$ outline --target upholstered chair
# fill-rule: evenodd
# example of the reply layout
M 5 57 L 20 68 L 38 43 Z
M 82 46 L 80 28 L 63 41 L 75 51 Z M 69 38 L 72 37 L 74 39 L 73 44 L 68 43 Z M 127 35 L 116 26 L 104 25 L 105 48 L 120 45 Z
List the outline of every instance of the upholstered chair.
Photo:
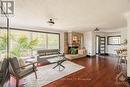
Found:
M 5 87 L 6 84 L 5 84 L 10 78 L 9 67 L 9 63 L 8 59 L 5 58 L 1 63 L 0 66 L 0 87 Z
M 33 73 L 34 71 L 36 79 L 37 79 L 37 76 L 36 71 L 37 71 L 36 67 L 34 63 L 23 66 L 20 66 L 17 58 L 15 56 L 14 58 L 10 58 L 10 72 L 12 76 L 16 79 L 16 87 L 18 87 L 19 84 L 19 80 Z

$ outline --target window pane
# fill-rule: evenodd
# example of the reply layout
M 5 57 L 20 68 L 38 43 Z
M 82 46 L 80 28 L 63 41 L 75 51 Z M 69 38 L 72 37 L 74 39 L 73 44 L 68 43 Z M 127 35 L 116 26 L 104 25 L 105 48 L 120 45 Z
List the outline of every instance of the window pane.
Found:
M 30 40 L 31 42 L 31 32 L 25 31 L 15 30 L 11 30 L 11 32 L 10 39 L 11 37 L 10 42 L 11 53 L 12 55 L 10 56 L 15 56 L 19 57 L 24 56 L 22 57 L 26 56 L 30 56 L 31 52 L 30 54 L 30 49 L 28 49 L 26 45 L 27 45 Z
M 108 44 L 120 44 L 121 43 L 120 40 L 121 39 L 120 36 L 112 36 L 114 37 L 111 36 L 109 37 L 108 38 Z
M 7 57 L 7 29 L 0 29 L 0 61 L 4 60 L 3 59 Z
M 47 43 L 46 40 L 47 42 L 46 33 L 42 33 L 34 32 L 32 34 L 32 39 L 37 39 L 38 40 L 38 44 L 37 45 L 33 50 L 33 55 L 36 55 L 37 54 L 37 50 L 40 50 L 47 49 L 47 45 L 46 47 Z
M 37 32 L 24 31 L 20 30 L 11 30 L 10 39 L 11 56 L 22 57 L 30 56 L 34 56 L 36 55 L 38 50 L 51 49 L 59 49 L 59 35 L 57 34 L 52 34 Z M 26 47 L 28 48 L 24 47 L 30 43 L 30 41 L 34 40 L 37 39 L 37 44 L 32 48 L 31 48 Z
M 37 44 L 36 49 L 46 49 L 46 33 L 41 33 L 33 32 L 32 35 L 33 39 L 38 39 L 38 46 Z
M 59 49 L 59 35 L 57 34 L 48 34 L 48 49 Z

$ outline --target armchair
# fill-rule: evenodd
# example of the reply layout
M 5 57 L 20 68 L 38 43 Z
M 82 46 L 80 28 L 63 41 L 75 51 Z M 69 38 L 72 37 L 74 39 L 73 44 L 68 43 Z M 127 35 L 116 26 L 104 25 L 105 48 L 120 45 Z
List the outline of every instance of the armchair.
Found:
M 10 79 L 9 69 L 8 65 L 9 67 L 9 63 L 8 59 L 5 58 L 1 64 L 0 65 L 1 65 L 0 68 L 1 66 L 0 71 L 0 87 L 5 87 L 5 83 Z
M 18 87 L 19 83 L 19 80 L 33 73 L 34 71 L 35 75 L 35 76 L 37 80 L 37 76 L 36 71 L 37 71 L 36 67 L 34 63 L 23 66 L 20 66 L 18 61 L 16 57 L 12 58 L 10 58 L 10 64 L 11 64 L 10 68 L 10 72 L 12 76 L 16 79 L 16 87 Z

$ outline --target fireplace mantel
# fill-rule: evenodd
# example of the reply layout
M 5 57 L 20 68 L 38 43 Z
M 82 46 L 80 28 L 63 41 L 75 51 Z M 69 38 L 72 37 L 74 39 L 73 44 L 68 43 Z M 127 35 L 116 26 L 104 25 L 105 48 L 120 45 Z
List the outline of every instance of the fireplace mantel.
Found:
M 65 37 L 64 42 L 64 51 L 65 53 L 69 53 L 69 48 L 71 47 L 73 47 L 76 48 L 74 47 L 78 48 L 82 48 L 84 43 L 83 40 L 84 42 L 83 38 L 84 40 L 83 33 L 77 32 L 65 32 L 64 35 L 64 39 Z

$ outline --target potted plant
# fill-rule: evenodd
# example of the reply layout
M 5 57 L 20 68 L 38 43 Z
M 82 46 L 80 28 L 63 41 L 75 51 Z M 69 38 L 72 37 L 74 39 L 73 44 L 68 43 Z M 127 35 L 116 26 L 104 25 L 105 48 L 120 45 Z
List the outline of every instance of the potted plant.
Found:
M 12 48 L 11 52 L 12 56 L 15 56 L 15 57 L 21 57 L 21 56 L 24 56 L 24 53 L 23 52 L 25 52 L 26 53 L 28 50 L 33 49 L 38 44 L 38 39 L 33 39 L 33 40 L 29 41 L 29 39 L 26 36 L 20 36 L 17 40 L 15 40 L 16 44 L 15 47 Z M 24 51 L 22 52 L 22 51 Z
M 1 55 L 3 54 L 6 55 L 7 42 L 7 35 L 6 34 L 2 34 L 4 35 L 0 36 L 0 56 L 2 59 Z
M 77 50 L 78 49 L 73 48 L 72 46 L 69 51 L 70 51 L 71 54 L 76 54 Z

